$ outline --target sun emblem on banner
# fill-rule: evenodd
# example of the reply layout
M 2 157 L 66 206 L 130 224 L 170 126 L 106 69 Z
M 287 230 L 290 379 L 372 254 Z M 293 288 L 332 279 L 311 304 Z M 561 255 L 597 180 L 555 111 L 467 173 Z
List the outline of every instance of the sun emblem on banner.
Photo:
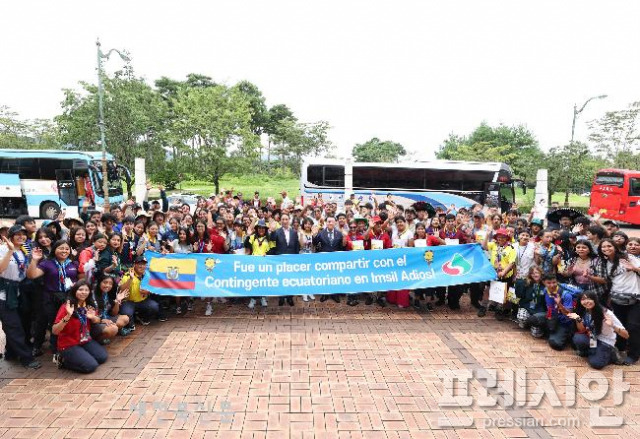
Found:
M 427 263 L 430 269 L 434 258 L 434 254 L 433 251 L 429 250 L 424 253 L 424 259 Z
M 207 271 L 212 272 L 216 265 L 220 263 L 221 261 L 218 259 L 210 258 L 206 258 L 205 261 L 205 266 L 207 270 Z

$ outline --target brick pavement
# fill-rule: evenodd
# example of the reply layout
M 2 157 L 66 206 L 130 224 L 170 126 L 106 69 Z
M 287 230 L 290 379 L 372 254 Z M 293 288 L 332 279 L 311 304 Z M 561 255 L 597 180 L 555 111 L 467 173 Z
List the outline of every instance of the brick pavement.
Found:
M 56 368 L 49 362 L 39 371 L 30 371 L 0 361 L 0 438 L 8 438 L 346 438 L 399 438 L 590 437 L 603 436 L 636 438 L 640 433 L 640 367 L 623 368 L 625 381 L 632 387 L 621 406 L 616 406 L 611 393 L 600 404 L 605 412 L 625 418 L 623 428 L 592 428 L 589 424 L 589 407 L 595 405 L 578 393 L 573 407 L 567 403 L 565 373 L 575 368 L 578 379 L 590 370 L 570 349 L 557 353 L 508 322 L 477 318 L 464 303 L 462 313 L 441 308 L 432 313 L 360 305 L 352 308 L 327 302 L 299 303 L 293 308 L 272 306 L 252 312 L 241 306 L 217 305 L 213 316 L 190 315 L 138 329 L 132 336 L 118 339 L 109 349 L 111 359 L 91 375 L 83 376 Z M 547 397 L 538 405 L 480 407 L 492 395 L 502 402 L 510 381 L 500 380 L 496 387 L 479 378 L 471 381 L 469 395 L 476 397 L 471 406 L 455 409 L 440 408 L 445 386 L 437 371 L 474 371 L 496 368 L 501 376 L 505 371 L 525 368 L 530 379 L 548 375 L 558 390 L 559 406 L 554 408 Z M 515 379 L 516 398 L 527 390 L 530 399 L 540 393 L 535 381 Z M 580 425 L 531 428 L 533 420 L 562 423 L 565 417 L 576 418 Z M 610 366 L 602 372 L 610 380 L 616 367 Z M 446 428 L 449 422 L 467 427 Z M 490 422 L 504 422 L 485 427 Z

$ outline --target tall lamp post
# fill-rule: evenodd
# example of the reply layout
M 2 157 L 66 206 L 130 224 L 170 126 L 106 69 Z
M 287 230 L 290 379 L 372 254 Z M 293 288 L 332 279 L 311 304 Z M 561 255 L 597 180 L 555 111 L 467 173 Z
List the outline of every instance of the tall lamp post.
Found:
M 584 110 L 587 105 L 593 100 L 599 99 L 603 99 L 607 97 L 607 95 L 600 95 L 589 98 L 579 109 L 577 105 L 578 104 L 574 104 L 572 125 L 570 145 L 570 152 L 573 152 L 576 121 L 578 117 Z M 567 162 L 565 168 L 567 176 L 567 186 L 565 192 L 565 197 L 564 206 L 567 207 L 569 206 L 569 188 L 572 177 L 569 171 L 569 166 L 570 154 L 567 154 L 566 158 Z
M 101 51 L 101 44 L 98 38 L 96 42 L 97 50 L 98 76 L 99 126 L 101 140 L 102 156 L 102 179 L 103 187 L 104 209 L 106 212 L 109 208 L 109 191 L 108 172 L 106 152 L 106 142 L 104 118 L 103 100 L 104 90 L 102 79 L 103 73 L 102 62 L 103 58 L 108 60 L 112 52 L 116 52 L 124 62 L 129 62 L 130 58 L 117 49 L 111 49 L 106 54 Z

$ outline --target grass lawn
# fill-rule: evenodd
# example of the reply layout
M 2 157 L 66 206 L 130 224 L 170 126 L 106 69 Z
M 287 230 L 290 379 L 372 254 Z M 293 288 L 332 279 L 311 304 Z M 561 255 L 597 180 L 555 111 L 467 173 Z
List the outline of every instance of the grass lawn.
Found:
M 259 191 L 262 199 L 269 197 L 273 197 L 276 199 L 281 199 L 280 192 L 285 189 L 292 200 L 299 195 L 299 189 L 300 183 L 298 178 L 273 177 L 251 176 L 238 177 L 232 176 L 226 176 L 221 179 L 220 186 L 220 190 L 233 190 L 234 194 L 241 191 L 243 198 L 248 199 L 252 198 L 255 190 Z M 185 182 L 179 185 L 175 192 L 190 192 L 209 197 L 216 190 L 212 182 L 196 181 L 194 182 Z

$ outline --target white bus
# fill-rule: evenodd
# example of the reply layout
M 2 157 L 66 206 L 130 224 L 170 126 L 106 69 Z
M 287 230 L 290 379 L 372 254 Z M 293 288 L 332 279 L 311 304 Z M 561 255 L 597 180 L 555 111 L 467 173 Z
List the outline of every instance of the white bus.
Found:
M 84 200 L 88 195 L 93 206 L 101 206 L 104 202 L 102 179 L 102 153 L 59 150 L 20 150 L 0 149 L 0 217 L 13 217 L 23 214 L 27 214 L 35 218 L 55 219 L 62 209 L 67 209 L 67 217 L 77 217 Z M 130 175 L 127 169 L 116 164 L 112 156 L 107 154 L 109 179 L 109 203 L 120 203 L 123 199 L 123 180 L 130 180 Z
M 321 197 L 325 202 L 333 201 L 341 205 L 353 194 L 360 201 L 373 201 L 374 196 L 380 203 L 390 195 L 395 203 L 408 207 L 415 202 L 422 201 L 429 203 L 434 209 L 440 207 L 446 211 L 454 204 L 456 208 L 469 207 L 476 203 L 498 206 L 503 211 L 508 210 L 515 201 L 514 186 L 517 180 L 513 179 L 511 167 L 503 163 L 490 162 L 440 161 L 419 161 L 399 163 L 362 163 L 331 159 L 320 159 L 303 162 L 301 173 L 301 194 L 303 203 L 308 203 L 315 197 Z

